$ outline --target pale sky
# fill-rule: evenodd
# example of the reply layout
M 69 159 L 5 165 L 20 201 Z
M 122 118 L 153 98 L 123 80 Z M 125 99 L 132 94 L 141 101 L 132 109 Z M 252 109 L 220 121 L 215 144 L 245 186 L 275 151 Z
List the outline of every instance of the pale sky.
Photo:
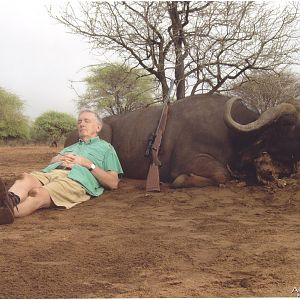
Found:
M 0 0 L 0 86 L 5 89 L 19 96 L 26 103 L 25 114 L 33 120 L 44 112 L 51 110 L 69 113 L 76 116 L 77 110 L 75 102 L 76 94 L 70 87 L 70 81 L 80 81 L 88 74 L 86 66 L 115 60 L 109 52 L 100 58 L 90 52 L 91 46 L 81 36 L 68 33 L 68 28 L 58 23 L 48 15 L 46 7 L 52 6 L 57 12 L 68 1 L 62 0 Z M 85 88 L 84 84 L 77 83 L 75 87 L 79 92 L 83 92 Z
M 49 16 L 46 8 L 51 4 L 55 7 L 63 6 L 66 1 L 36 0 L 0 0 L 0 86 L 5 89 L 19 96 L 26 104 L 25 114 L 33 120 L 45 111 L 52 110 L 69 113 L 76 116 L 77 112 L 75 101 L 77 95 L 70 87 L 70 81 L 83 79 L 87 74 L 87 65 L 96 64 L 101 62 L 98 57 L 90 52 L 91 46 L 78 35 L 67 33 L 68 29 L 54 20 Z M 78 83 L 75 88 L 82 92 L 85 86 Z

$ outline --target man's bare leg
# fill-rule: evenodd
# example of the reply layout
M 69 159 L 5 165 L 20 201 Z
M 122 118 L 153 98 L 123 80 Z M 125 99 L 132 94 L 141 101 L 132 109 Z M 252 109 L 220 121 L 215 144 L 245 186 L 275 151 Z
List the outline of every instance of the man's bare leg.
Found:
M 54 205 L 48 192 L 45 188 L 41 187 L 37 188 L 35 188 L 30 190 L 29 196 L 25 199 L 16 207 L 14 207 L 14 216 L 17 217 L 23 217 L 27 216 L 31 214 L 35 211 L 42 208 L 48 208 Z
M 28 196 L 30 191 L 36 188 L 39 188 L 43 186 L 41 182 L 35 177 L 31 174 L 23 173 L 17 177 L 17 179 L 10 189 L 9 188 L 9 192 L 11 192 L 20 197 L 20 202 L 23 202 Z

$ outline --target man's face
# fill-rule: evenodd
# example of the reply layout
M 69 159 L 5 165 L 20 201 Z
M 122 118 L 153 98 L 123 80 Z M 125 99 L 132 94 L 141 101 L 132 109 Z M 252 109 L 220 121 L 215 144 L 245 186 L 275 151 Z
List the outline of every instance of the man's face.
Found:
M 78 126 L 77 124 L 79 136 L 82 140 L 86 141 L 92 138 L 97 136 L 101 129 L 101 125 L 98 122 L 96 117 L 93 113 L 89 112 L 83 112 L 79 115 L 78 122 Z

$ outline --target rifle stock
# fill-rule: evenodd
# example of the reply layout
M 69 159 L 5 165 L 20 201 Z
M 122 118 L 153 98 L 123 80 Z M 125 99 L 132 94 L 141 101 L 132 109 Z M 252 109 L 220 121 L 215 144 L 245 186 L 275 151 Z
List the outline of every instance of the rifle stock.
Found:
M 159 192 L 160 190 L 159 170 L 159 168 L 155 163 L 151 163 L 148 173 L 146 183 L 146 191 L 153 192 Z

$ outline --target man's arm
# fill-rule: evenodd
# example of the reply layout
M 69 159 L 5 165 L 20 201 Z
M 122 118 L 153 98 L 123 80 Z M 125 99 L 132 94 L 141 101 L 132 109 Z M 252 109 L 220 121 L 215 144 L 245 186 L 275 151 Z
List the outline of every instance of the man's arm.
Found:
M 63 166 L 67 167 L 67 163 L 68 164 L 72 163 L 73 159 L 73 158 L 69 156 L 69 154 L 59 154 L 57 155 L 51 159 L 50 163 L 54 163 L 58 162 L 62 163 Z
M 106 171 L 97 166 L 95 166 L 97 167 L 93 170 L 91 172 L 101 184 L 105 187 L 109 189 L 117 189 L 118 187 L 119 179 L 118 177 L 118 173 L 114 171 Z M 64 155 L 57 155 L 61 157 L 54 157 L 55 161 L 53 162 L 62 161 L 64 166 L 71 169 L 75 164 L 76 164 L 80 165 L 89 169 L 91 165 L 93 162 L 81 156 L 73 154 L 68 154 Z
M 55 156 L 51 159 L 50 163 L 60 162 L 63 160 L 61 160 L 63 157 L 63 155 L 59 154 Z
M 114 171 L 105 171 L 102 169 L 98 167 L 95 168 L 95 169 L 91 171 L 91 172 L 103 186 L 109 189 L 117 189 L 118 187 L 119 182 L 118 173 Z

